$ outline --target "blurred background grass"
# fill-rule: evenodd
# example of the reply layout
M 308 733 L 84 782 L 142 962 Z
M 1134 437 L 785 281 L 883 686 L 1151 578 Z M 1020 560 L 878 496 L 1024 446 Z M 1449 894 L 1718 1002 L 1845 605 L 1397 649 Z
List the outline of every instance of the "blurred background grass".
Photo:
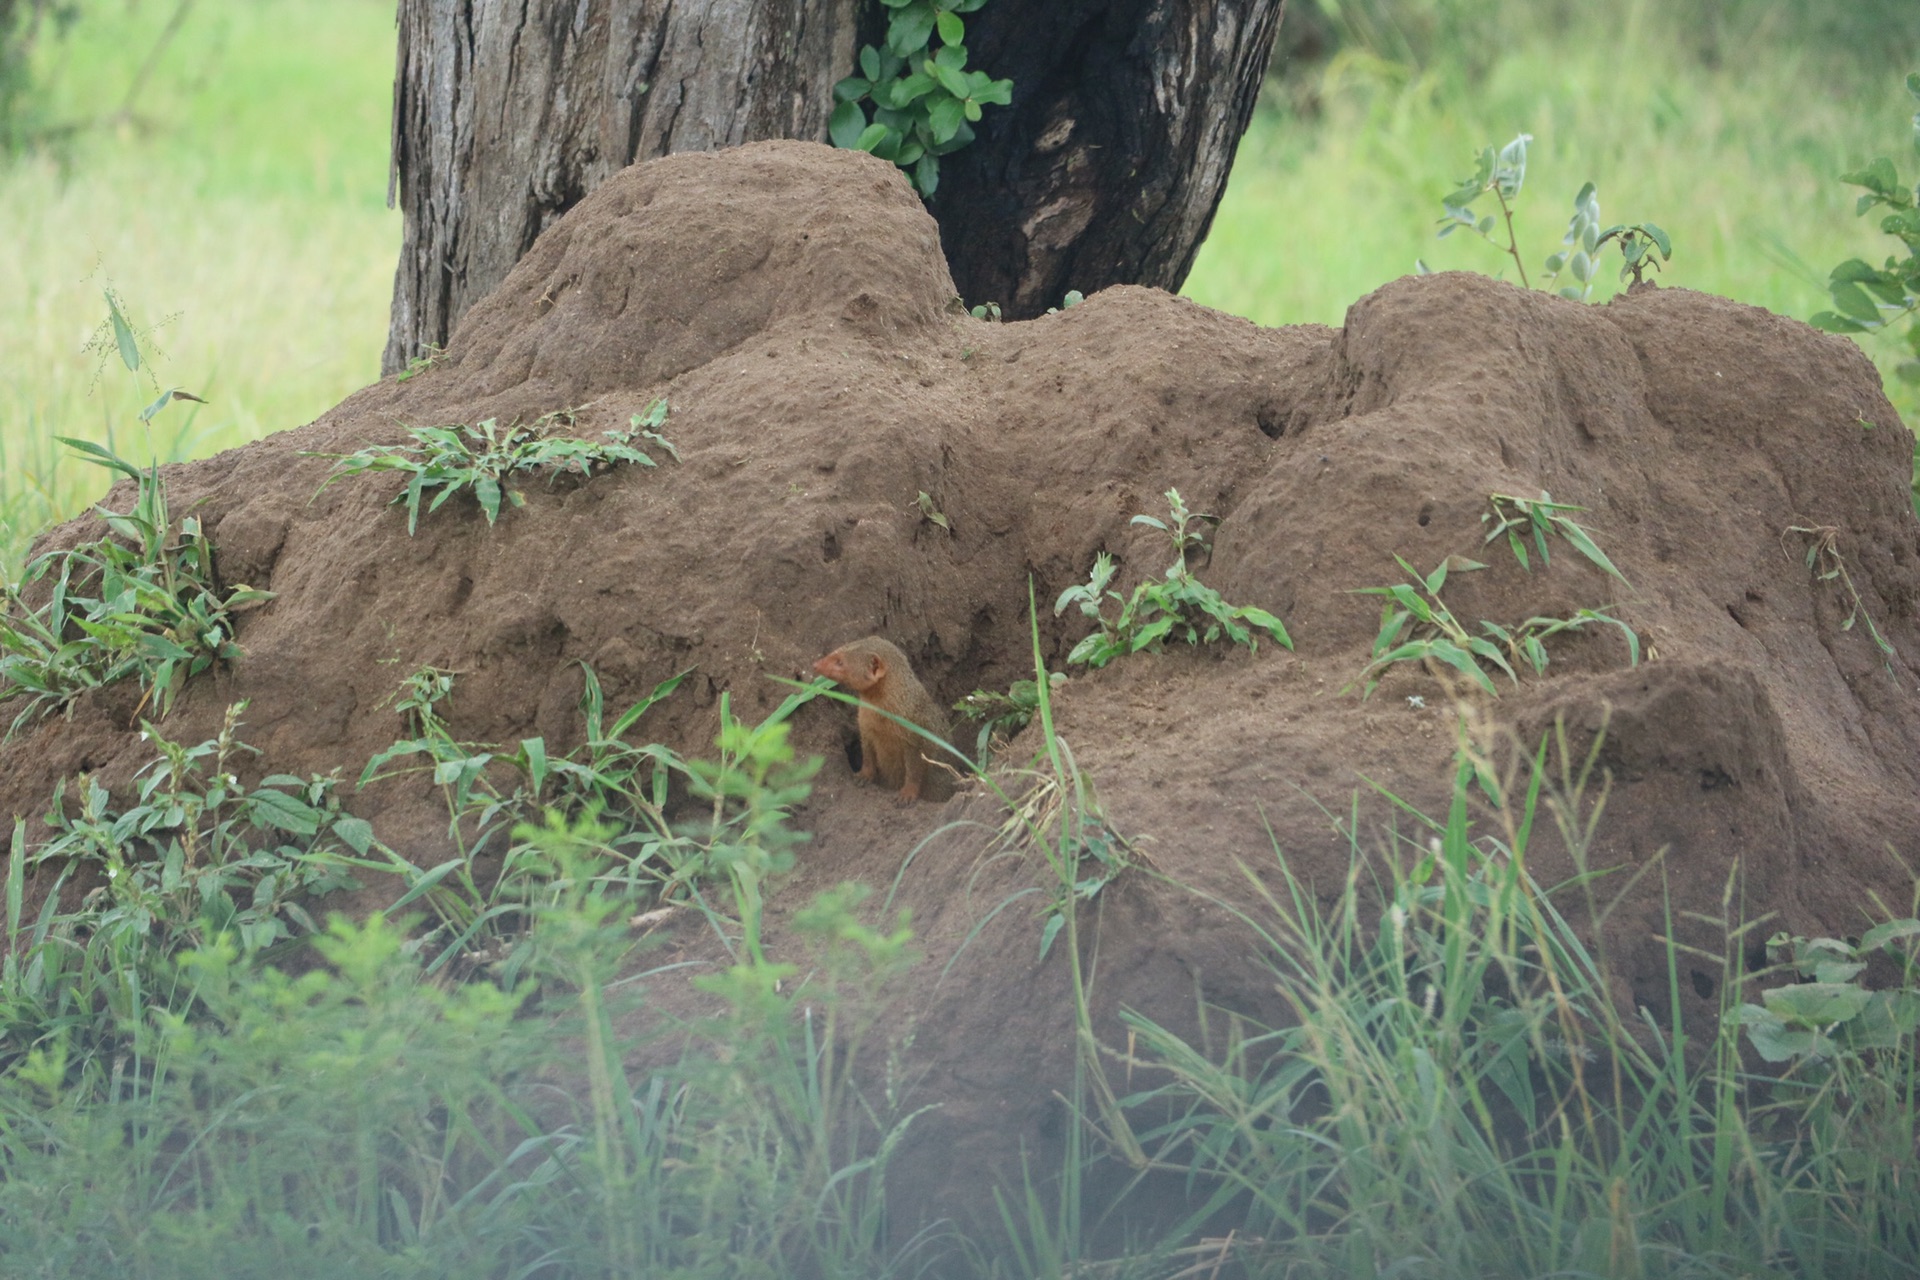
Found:
M 1506 259 L 1470 235 L 1434 241 L 1441 197 L 1472 169 L 1474 151 L 1524 131 L 1535 136 L 1516 220 L 1529 268 L 1556 248 L 1579 185 L 1596 181 L 1606 221 L 1656 221 L 1672 234 L 1677 252 L 1662 282 L 1709 290 L 1802 318 L 1826 306 L 1824 274 L 1846 256 L 1882 260 L 1895 244 L 1853 213 L 1854 194 L 1836 175 L 1878 154 L 1913 168 L 1904 72 L 1920 64 L 1920 4 L 1901 0 L 1291 0 L 1273 77 L 1186 293 L 1266 324 L 1340 321 L 1348 304 L 1416 263 L 1500 273 Z M 61 36 L 45 23 L 12 107 L 13 154 L 0 159 L 0 573 L 16 571 L 30 534 L 98 496 L 99 470 L 58 456 L 54 433 L 106 440 L 132 459 L 202 456 L 310 420 L 377 374 L 401 224 L 385 207 L 393 0 L 65 0 L 76 19 Z M 107 285 L 157 342 L 156 382 L 133 385 L 119 363 L 83 349 L 104 316 Z M 167 408 L 149 434 L 135 420 L 157 388 L 177 384 L 211 403 Z M 1920 422 L 1920 397 L 1888 379 L 1908 423 Z M 1890 376 L 1894 343 L 1864 343 Z

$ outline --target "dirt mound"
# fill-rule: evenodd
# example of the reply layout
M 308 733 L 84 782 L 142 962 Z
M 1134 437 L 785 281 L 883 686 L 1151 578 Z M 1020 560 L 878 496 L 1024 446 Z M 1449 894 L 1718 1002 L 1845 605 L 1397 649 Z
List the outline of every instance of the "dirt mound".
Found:
M 1367 702 L 1348 692 L 1380 623 L 1377 597 L 1352 593 L 1465 553 L 1491 566 L 1452 577 L 1444 599 L 1468 626 L 1613 604 L 1646 646 L 1637 668 L 1611 627 L 1553 639 L 1549 671 L 1476 706 L 1528 744 L 1561 719 L 1579 751 L 1606 722 L 1601 761 L 1613 779 L 1593 864 L 1637 868 L 1664 852 L 1676 910 L 1715 909 L 1736 863 L 1745 902 L 1798 932 L 1858 933 L 1873 893 L 1901 905 L 1912 885 L 1890 854 L 1920 860 L 1920 529 L 1906 503 L 1912 441 L 1853 345 L 1761 310 L 1679 289 L 1645 289 L 1593 308 L 1459 273 L 1397 281 L 1354 305 L 1343 328 L 1264 329 L 1154 291 L 1120 287 L 1028 324 L 978 322 L 955 300 L 934 227 L 894 169 L 865 155 L 775 142 L 639 165 L 607 183 L 546 234 L 426 372 L 369 387 L 310 425 L 166 474 L 176 512 L 196 507 L 217 545 L 221 577 L 278 593 L 240 626 L 245 659 L 188 687 L 167 728 L 198 742 L 241 697 L 260 772 L 353 771 L 404 729 L 388 701 L 403 674 L 428 663 L 460 673 L 446 711 L 464 740 L 578 742 L 582 660 L 620 705 L 688 666 L 691 686 L 649 715 L 648 734 L 696 755 L 712 741 L 723 691 L 744 719 L 769 711 L 813 658 L 848 638 L 889 635 L 943 700 L 1029 676 L 1027 590 L 1048 602 L 1111 551 L 1124 589 L 1167 566 L 1164 535 L 1128 522 L 1172 487 L 1222 521 L 1201 575 L 1230 601 L 1279 613 L 1299 648 L 1139 654 L 1064 687 L 1059 724 L 1113 819 L 1170 878 L 1232 902 L 1248 895 L 1238 864 L 1274 867 L 1269 824 L 1295 874 L 1330 892 L 1347 871 L 1349 843 L 1336 821 L 1359 788 L 1369 848 L 1392 811 L 1363 778 L 1432 813 L 1443 808 L 1455 744 L 1453 705 L 1437 680 L 1411 667 L 1391 673 Z M 1045 871 L 1004 860 L 981 872 L 982 836 L 961 828 L 919 853 L 900 880 L 926 958 L 902 1011 L 926 1114 L 897 1165 L 911 1205 L 977 1203 L 984 1170 L 1018 1178 L 1022 1145 L 1045 1165 L 1071 1060 L 1061 951 L 1040 962 L 1035 913 L 1002 912 L 943 978 L 948 959 L 995 901 Z M 407 530 L 391 479 L 343 479 L 315 497 L 330 464 L 302 454 L 406 442 L 405 427 L 575 412 L 580 436 L 619 426 L 664 394 L 682 463 L 538 486 L 491 530 L 464 498 Z M 1125 877 L 1104 897 L 1098 1006 L 1191 1026 L 1197 984 L 1215 1003 L 1270 1014 L 1274 998 L 1223 909 L 1146 879 Z M 850 778 L 851 714 L 817 702 L 796 716 L 798 746 L 830 757 L 803 822 L 817 833 L 779 907 L 843 878 L 889 884 L 918 840 L 954 817 L 996 818 L 980 795 L 905 810 Z M 0 750 L 0 811 L 37 822 L 56 779 L 87 770 L 120 787 L 148 755 L 130 728 L 136 692 L 98 694 Z M 1631 588 L 1562 547 L 1530 573 L 1482 537 L 1489 493 L 1573 502 Z M 1640 879 L 1606 924 L 1635 1003 L 1664 1004 L 1662 877 Z M 428 784 L 402 779 L 370 785 L 351 802 L 388 840 L 423 864 L 446 856 L 445 810 Z M 1796 526 L 1833 528 L 1861 605 L 1895 651 L 1883 655 L 1837 586 L 1809 574 Z M 1056 668 L 1086 624 L 1042 609 L 1042 643 Z M 1571 869 L 1551 838 L 1536 847 L 1535 877 L 1552 885 Z M 1710 1008 L 1716 976 L 1692 975 L 1686 997 Z M 54 545 L 97 533 L 85 519 L 54 531 Z

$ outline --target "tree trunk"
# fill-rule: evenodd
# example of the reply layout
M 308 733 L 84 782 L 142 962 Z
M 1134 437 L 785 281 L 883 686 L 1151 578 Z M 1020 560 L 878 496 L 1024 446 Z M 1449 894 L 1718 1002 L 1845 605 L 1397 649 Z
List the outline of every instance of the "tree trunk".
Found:
M 858 41 L 880 42 L 886 11 L 858 0 L 400 0 L 390 190 L 396 187 L 406 223 L 383 367 L 390 372 L 445 339 L 466 309 L 496 286 L 542 231 L 612 173 L 640 159 L 777 137 L 825 140 L 834 82 L 853 71 Z M 955 276 L 969 302 L 997 301 L 1010 317 L 1037 314 L 1067 291 L 1131 282 L 1178 288 L 1206 231 L 1266 68 L 1286 0 L 993 0 L 967 17 L 970 64 L 1015 82 L 1011 107 L 986 106 L 975 143 L 947 158 L 933 205 Z
M 975 143 L 943 161 L 942 182 L 931 203 L 957 284 L 969 304 L 996 300 L 1009 318 L 1029 318 L 1059 304 L 1068 289 L 1089 292 L 1123 282 L 1177 290 L 1185 280 L 1222 195 L 1239 140 L 1247 127 L 1279 30 L 1286 0 L 1051 0 L 1043 6 L 991 0 L 968 21 L 969 60 L 1015 83 L 1012 107 L 985 112 Z M 1044 7 L 1046 20 L 1034 21 L 1034 8 Z

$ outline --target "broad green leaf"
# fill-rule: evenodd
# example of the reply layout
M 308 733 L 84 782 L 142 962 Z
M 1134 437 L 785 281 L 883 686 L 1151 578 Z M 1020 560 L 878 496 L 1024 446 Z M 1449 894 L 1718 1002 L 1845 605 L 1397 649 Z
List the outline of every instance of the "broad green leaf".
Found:
M 942 11 L 937 15 L 936 24 L 941 39 L 946 46 L 957 46 L 964 44 L 964 23 L 957 15 L 949 11 Z
M 1837 307 L 1845 314 L 1871 326 L 1877 326 L 1882 322 L 1881 312 L 1869 295 L 1857 284 L 1850 282 L 1838 282 L 1830 285 L 1830 292 Z
M 829 121 L 830 138 L 835 146 L 844 149 L 856 149 L 867 126 L 865 113 L 859 103 L 854 101 L 843 101 L 834 109 Z
M 867 126 L 859 135 L 853 145 L 853 149 L 872 152 L 883 143 L 892 132 L 886 125 L 877 122 Z
M 1808 322 L 1815 328 L 1834 333 L 1858 333 L 1868 331 L 1868 327 L 1856 321 L 1829 311 L 1822 311 L 1813 315 Z
M 1821 1027 L 1848 1020 L 1856 1015 L 1866 1006 L 1870 993 L 1850 983 L 1825 983 L 1817 982 L 1790 985 L 1762 992 L 1762 998 L 1767 1010 L 1783 1020 L 1811 1027 Z
M 862 47 L 859 57 L 860 70 L 868 81 L 876 81 L 882 78 L 882 71 L 879 50 L 872 45 Z
M 912 4 L 896 11 L 889 25 L 887 40 L 890 50 L 903 57 L 912 58 L 926 48 L 935 23 L 935 12 L 931 4 L 923 0 L 917 0 Z
M 935 142 L 946 142 L 956 133 L 964 114 L 962 103 L 958 98 L 943 96 L 932 102 L 929 111 L 929 121 Z
M 936 154 L 930 153 L 921 157 L 914 166 L 914 179 L 916 187 L 924 197 L 931 197 L 937 188 L 939 179 L 939 160 Z
M 317 835 L 321 824 L 321 814 L 301 799 L 276 790 L 262 789 L 254 792 L 247 798 L 247 811 L 249 819 L 259 826 L 268 827 L 303 836 Z
M 929 71 L 944 89 L 956 99 L 964 101 L 969 95 L 970 89 L 967 79 L 959 70 L 943 65 L 936 61 L 930 61 L 928 65 Z
M 365 855 L 373 845 L 374 833 L 371 823 L 361 818 L 350 816 L 343 816 L 333 821 L 332 830 L 339 839 L 358 854 Z
M 1860 940 L 1858 951 L 1863 954 L 1884 947 L 1889 943 L 1905 938 L 1920 937 L 1920 919 L 1903 919 L 1883 923 L 1867 931 Z

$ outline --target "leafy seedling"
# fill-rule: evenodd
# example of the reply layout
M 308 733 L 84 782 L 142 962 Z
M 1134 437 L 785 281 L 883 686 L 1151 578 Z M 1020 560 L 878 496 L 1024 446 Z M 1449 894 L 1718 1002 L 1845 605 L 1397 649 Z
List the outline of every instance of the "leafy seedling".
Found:
M 1024 679 L 1014 682 L 1006 693 L 976 690 L 954 704 L 954 710 L 964 717 L 981 724 L 976 743 L 976 760 L 984 766 L 995 738 L 1005 741 L 1024 729 L 1038 711 L 1040 695 L 1039 685 L 1036 680 Z M 1049 688 L 1056 691 L 1067 681 L 1065 672 L 1053 672 L 1048 675 Z
M 1513 225 L 1513 202 L 1517 199 L 1525 180 L 1527 146 L 1533 139 L 1531 134 L 1521 133 L 1497 152 L 1491 145 L 1482 148 L 1477 158 L 1477 168 L 1473 175 L 1462 180 L 1454 192 L 1443 199 L 1443 211 L 1438 238 L 1444 238 L 1463 228 L 1471 231 L 1510 256 L 1514 262 L 1523 288 L 1531 288 L 1519 251 Z M 1478 198 L 1491 193 L 1496 199 L 1504 225 L 1507 243 L 1503 248 L 1492 235 L 1499 223 L 1493 214 L 1476 216 L 1472 207 Z
M 1920 921 L 1910 918 L 1885 922 L 1868 930 L 1856 945 L 1836 938 L 1810 938 L 1777 933 L 1766 942 L 1770 961 L 1792 968 L 1804 981 L 1765 990 L 1760 1005 L 1747 1003 L 1727 1012 L 1727 1020 L 1745 1028 L 1753 1047 L 1767 1061 L 1825 1063 L 1842 1056 L 1872 1050 L 1897 1050 L 1920 1029 L 1920 991 L 1913 950 L 1920 937 Z M 1869 989 L 1858 981 L 1874 954 L 1882 950 L 1894 957 L 1902 972 L 1902 981 L 1891 988 Z
M 656 400 L 645 414 L 632 415 L 629 428 L 604 431 L 605 443 L 546 433 L 550 425 L 562 419 L 571 426 L 571 412 L 547 415 L 530 425 L 501 427 L 494 418 L 472 426 L 407 428 L 415 445 L 364 449 L 352 454 L 311 453 L 303 455 L 336 460 L 336 465 L 320 487 L 321 491 L 344 476 L 391 470 L 409 476 L 406 485 L 393 501 L 407 506 L 409 536 L 415 532 L 423 498 L 432 490 L 427 512 L 434 512 L 457 493 L 471 489 L 490 526 L 497 521 L 503 502 L 514 507 L 524 506 L 525 496 L 508 485 L 510 477 L 547 470 L 550 483 L 562 473 L 585 476 L 620 463 L 656 467 L 653 457 L 635 445 L 635 439 L 647 441 L 679 460 L 677 449 L 658 430 L 667 419 L 667 401 Z
M 1439 597 L 1450 572 L 1485 569 L 1485 564 L 1460 556 L 1450 556 L 1429 574 L 1422 576 L 1403 557 L 1395 557 L 1410 582 L 1356 590 L 1356 594 L 1371 594 L 1384 597 L 1381 623 L 1372 647 L 1372 659 L 1357 679 L 1363 683 L 1363 701 L 1378 684 L 1381 671 L 1397 663 L 1437 661 L 1456 669 L 1491 695 L 1498 692 L 1480 662 L 1485 660 L 1517 683 L 1517 677 L 1498 644 L 1487 638 L 1473 635 L 1449 610 Z
M 948 532 L 952 532 L 948 518 L 938 510 L 931 496 L 924 490 L 917 493 L 916 504 L 921 514 L 922 518 Z
M 1838 583 L 1850 606 L 1848 614 L 1839 627 L 1843 632 L 1851 630 L 1858 621 L 1864 621 L 1867 632 L 1883 656 L 1883 664 L 1891 674 L 1895 649 L 1875 625 L 1852 579 L 1838 545 L 1840 530 L 1835 526 L 1813 525 L 1794 525 L 1783 531 L 1782 538 L 1787 534 L 1800 534 L 1807 543 L 1804 562 L 1817 581 Z
M 429 343 L 425 347 L 422 353 L 409 358 L 406 367 L 396 375 L 396 381 L 405 382 L 432 368 L 445 355 L 445 347 Z
M 1545 282 L 1550 285 L 1563 274 L 1573 277 L 1573 283 L 1558 287 L 1559 297 L 1583 301 L 1591 295 L 1599 251 L 1610 242 L 1618 245 L 1625 260 L 1620 277 L 1640 284 L 1644 271 L 1660 267 L 1673 253 L 1668 234 L 1652 222 L 1615 225 L 1602 230 L 1597 189 L 1587 181 L 1576 194 L 1568 228 L 1561 241 L 1566 247 L 1545 259 Z M 1522 132 L 1497 153 L 1491 145 L 1480 150 L 1476 171 L 1444 199 L 1438 239 L 1463 229 L 1473 232 L 1513 260 L 1523 288 L 1531 288 L 1514 227 L 1513 210 L 1525 180 L 1528 146 L 1534 136 Z M 1499 216 L 1474 214 L 1473 203 L 1491 193 L 1499 205 Z M 1423 261 L 1415 262 L 1421 275 L 1430 270 Z M 1504 226 L 1505 245 L 1493 234 Z
M 1544 490 L 1537 500 L 1499 493 L 1489 495 L 1491 510 L 1481 516 L 1482 523 L 1492 525 L 1484 541 L 1490 543 L 1503 535 L 1522 568 L 1532 571 L 1525 537 L 1530 534 L 1543 568 L 1549 565 L 1548 534 L 1558 535 L 1589 561 L 1627 586 L 1631 585 L 1585 530 L 1567 513 L 1585 511 L 1583 506 L 1553 502 Z
M 1289 649 L 1294 646 L 1280 619 L 1266 610 L 1248 606 L 1233 606 L 1193 575 L 1187 557 L 1208 547 L 1199 526 L 1218 523 L 1217 516 L 1189 512 L 1176 488 L 1165 493 L 1173 524 L 1142 514 L 1131 521 L 1166 532 L 1176 555 L 1164 578 L 1140 583 L 1129 598 L 1109 589 L 1117 568 L 1111 555 L 1099 552 L 1088 581 L 1065 589 L 1055 603 L 1056 616 L 1073 604 L 1100 629 L 1077 643 L 1067 658 L 1070 663 L 1084 663 L 1096 669 L 1124 654 L 1157 649 L 1169 637 L 1194 645 L 1226 639 L 1256 652 L 1260 633 Z M 1118 617 L 1110 620 L 1103 612 L 1107 600 L 1119 605 Z
M 976 11 L 986 0 L 881 0 L 891 12 L 883 46 L 866 45 L 859 52 L 857 73 L 841 80 L 832 89 L 836 105 L 829 119 L 829 135 L 835 146 L 867 151 L 904 169 L 923 198 L 932 197 L 939 183 L 940 158 L 971 143 L 985 106 L 1010 104 L 1012 83 L 969 68 L 962 14 Z
M 1512 627 L 1481 619 L 1477 635 L 1458 619 L 1439 597 L 1450 573 L 1485 569 L 1485 564 L 1459 556 L 1448 557 L 1430 574 L 1422 576 L 1403 557 L 1395 557 L 1410 581 L 1388 586 L 1359 589 L 1356 593 L 1384 596 L 1381 623 L 1371 650 L 1371 659 L 1358 678 L 1364 700 L 1376 687 L 1383 672 L 1395 663 L 1436 661 L 1459 671 L 1484 691 L 1497 697 L 1498 691 L 1483 662 L 1506 674 L 1512 683 L 1519 684 L 1513 662 L 1523 662 L 1537 674 L 1543 674 L 1549 662 L 1544 643 L 1551 636 L 1599 623 L 1621 629 L 1629 645 L 1630 665 L 1638 665 L 1640 649 L 1638 637 L 1626 624 L 1603 609 L 1582 608 L 1566 619 L 1536 615 Z
M 1002 320 L 1002 310 L 998 303 L 989 301 L 971 308 L 969 313 L 975 318 L 997 323 Z
M 27 565 L 20 583 L 6 585 L 0 621 L 0 699 L 25 698 L 0 741 L 10 738 L 26 723 L 69 705 L 80 693 L 127 678 L 137 679 L 164 719 L 181 684 L 218 661 L 232 660 L 242 653 L 233 638 L 235 614 L 272 598 L 273 593 L 239 585 L 223 592 L 216 584 L 212 545 L 197 517 L 172 518 L 157 463 L 143 470 L 93 442 L 55 437 L 85 458 L 136 482 L 136 502 L 126 513 L 95 507 L 109 535 L 76 548 L 45 553 Z M 44 600 L 30 605 L 24 592 L 41 581 L 50 584 Z

